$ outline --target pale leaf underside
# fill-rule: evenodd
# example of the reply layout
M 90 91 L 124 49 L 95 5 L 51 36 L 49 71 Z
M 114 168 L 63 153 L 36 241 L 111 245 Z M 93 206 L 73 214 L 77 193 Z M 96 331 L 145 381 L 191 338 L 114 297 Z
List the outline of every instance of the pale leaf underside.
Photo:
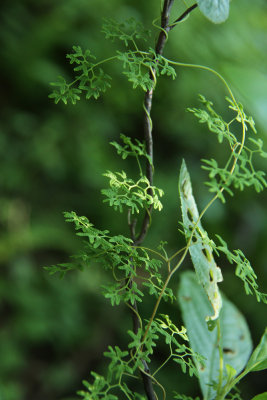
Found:
M 180 173 L 179 182 L 179 189 L 181 202 L 183 222 L 187 237 L 195 228 L 189 250 L 190 254 L 199 282 L 203 287 L 213 308 L 214 314 L 206 317 L 206 321 L 217 320 L 222 304 L 222 302 L 217 283 L 222 281 L 222 276 L 220 268 L 215 263 L 212 253 L 212 249 L 208 242 L 209 240 L 206 233 L 203 229 L 200 221 L 197 223 L 199 215 L 195 200 L 192 192 L 192 188 L 189 174 L 184 160 L 183 160 Z
M 228 17 L 229 13 L 229 0 L 197 0 L 198 5 L 201 12 L 210 20 L 214 23 L 221 23 L 225 21 Z
M 178 295 L 178 299 L 181 307 L 183 319 L 185 324 L 192 349 L 206 358 L 205 367 L 196 362 L 199 373 L 199 380 L 204 400 L 213 400 L 216 396 L 216 391 L 212 384 L 218 383 L 219 369 L 219 351 L 218 344 L 217 329 L 209 331 L 207 325 L 204 320 L 205 314 L 211 310 L 211 306 L 202 288 L 198 283 L 194 273 L 189 271 L 182 274 Z M 228 300 L 223 295 L 222 306 L 219 319 L 221 331 L 221 342 L 224 364 L 223 376 L 224 376 L 222 384 L 226 384 L 226 378 L 227 370 L 236 375 L 242 371 L 246 364 L 252 350 L 252 343 L 249 330 L 246 322 L 243 316 L 237 308 Z

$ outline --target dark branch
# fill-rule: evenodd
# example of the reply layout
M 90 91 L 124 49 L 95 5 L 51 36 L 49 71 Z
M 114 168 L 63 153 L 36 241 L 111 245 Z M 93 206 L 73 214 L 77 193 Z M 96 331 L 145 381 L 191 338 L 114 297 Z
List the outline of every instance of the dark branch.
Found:
M 148 400 L 157 400 L 157 398 L 155 394 L 153 389 L 152 380 L 150 376 L 150 371 L 148 366 L 145 360 L 142 360 L 143 368 L 144 372 L 141 371 L 141 375 L 143 382 L 145 392 Z M 139 329 L 141 328 L 139 316 L 138 318 L 138 309 L 136 301 L 135 300 L 133 305 L 129 304 L 132 314 L 133 326 L 133 330 L 135 334 L 137 334 Z M 128 286 L 130 289 L 132 286 L 132 281 L 133 280 L 129 279 Z
M 146 92 L 144 100 L 144 106 L 146 111 L 144 117 L 144 136 L 146 145 L 146 149 L 148 154 L 151 158 L 153 165 L 153 143 L 152 128 L 150 116 L 151 112 L 154 89 L 152 88 Z M 161 30 L 159 34 L 155 48 L 156 55 L 162 55 L 167 38 L 168 33 L 170 29 L 168 25 L 169 21 L 171 8 L 175 0 L 165 0 L 164 3 L 161 16 Z M 135 245 L 139 245 L 144 239 L 147 233 L 150 223 L 151 215 L 153 207 L 151 206 L 145 214 L 142 225 L 140 233 L 138 237 L 134 239 Z M 153 166 L 147 161 L 146 174 L 151 186 L 153 183 Z M 151 78 L 153 81 L 153 74 L 151 74 Z
M 185 10 L 185 12 L 180 16 L 169 26 L 169 30 L 173 29 L 177 24 L 185 19 L 198 5 L 196 2 L 195 4 Z
M 152 166 L 148 161 L 146 167 L 146 175 L 151 186 L 153 183 L 153 146 L 152 125 L 150 115 L 151 112 L 154 89 L 152 89 L 146 92 L 144 100 L 145 113 L 144 118 L 144 135 L 146 146 L 146 150 L 152 161 Z M 170 27 L 168 27 L 171 8 L 173 4 L 174 0 L 165 0 L 164 3 L 161 15 L 161 30 L 159 34 L 155 49 L 156 55 L 162 55 Z M 135 234 L 135 227 L 136 221 L 131 221 L 128 215 L 128 219 L 132 238 L 135 246 L 136 246 L 142 243 L 147 233 L 149 227 L 152 210 L 152 205 L 146 212 L 143 221 L 141 231 L 137 238 Z M 149 368 L 145 360 L 142 360 L 143 368 L 143 373 L 141 370 L 141 375 L 143 382 L 145 392 L 148 400 L 157 400 L 157 397 L 153 389 L 152 378 L 151 379 Z M 141 328 L 137 304 L 135 301 L 134 304 L 129 304 L 132 314 L 133 326 L 134 334 Z M 130 290 L 132 286 L 132 278 L 129 278 L 127 285 Z M 154 81 L 153 70 L 149 77 Z
M 173 4 L 174 0 L 168 0 L 164 2 L 164 4 L 161 19 L 161 26 L 162 30 L 160 32 L 156 46 L 156 54 L 158 55 L 162 55 L 163 51 L 167 38 L 168 33 L 170 29 L 168 25 L 169 24 L 169 20 L 171 8 Z

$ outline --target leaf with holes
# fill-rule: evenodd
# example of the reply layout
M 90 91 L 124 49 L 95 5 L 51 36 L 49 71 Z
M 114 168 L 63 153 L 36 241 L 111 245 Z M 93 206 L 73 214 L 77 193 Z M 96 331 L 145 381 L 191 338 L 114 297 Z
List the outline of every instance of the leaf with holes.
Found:
M 178 300 L 180 304 L 183 318 L 189 339 L 190 346 L 195 352 L 199 353 L 206 358 L 204 367 L 196 362 L 199 374 L 199 381 L 203 395 L 204 400 L 210 400 L 216 398 L 216 391 L 212 384 L 218 383 L 219 369 L 219 355 L 217 329 L 209 331 L 204 319 L 205 315 L 211 311 L 211 306 L 202 287 L 198 283 L 195 275 L 192 271 L 188 271 L 182 274 L 178 295 Z M 227 299 L 223 295 L 222 302 L 222 307 L 219 318 L 221 333 L 221 345 L 223 353 L 224 366 L 223 377 L 223 384 L 225 384 L 244 369 L 252 350 L 252 344 L 249 330 L 246 322 L 243 316 L 237 308 Z
M 198 5 L 200 10 L 204 15 L 206 17 L 214 23 L 221 23 L 225 21 L 228 17 L 229 13 L 229 0 L 197 0 Z
M 222 281 L 222 276 L 220 268 L 216 264 L 213 257 L 212 252 L 211 242 L 203 228 L 199 220 L 199 215 L 195 200 L 192 192 L 192 188 L 189 174 L 184 160 L 183 160 L 180 173 L 179 182 L 179 189 L 181 202 L 183 222 L 186 235 L 190 237 L 192 235 L 191 243 L 189 249 L 190 254 L 199 282 L 203 287 L 213 308 L 213 315 L 206 316 L 206 320 L 211 327 L 213 326 L 213 321 L 218 318 L 222 303 L 217 283 Z

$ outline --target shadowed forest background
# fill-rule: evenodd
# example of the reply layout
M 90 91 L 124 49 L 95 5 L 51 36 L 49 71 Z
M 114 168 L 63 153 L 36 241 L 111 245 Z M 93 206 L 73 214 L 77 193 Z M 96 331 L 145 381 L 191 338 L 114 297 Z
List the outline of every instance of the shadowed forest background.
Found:
M 100 190 L 108 184 L 102 175 L 107 169 L 118 170 L 126 168 L 108 142 L 118 138 L 120 133 L 143 140 L 143 92 L 132 88 L 117 63 L 107 65 L 107 72 L 113 76 L 111 89 L 97 101 L 81 101 L 75 106 L 56 105 L 47 97 L 51 90 L 49 83 L 61 75 L 70 81 L 72 73 L 65 56 L 75 44 L 90 50 L 100 59 L 112 56 L 118 47 L 105 39 L 101 31 L 102 17 L 111 17 L 119 20 L 134 17 L 152 31 L 150 45 L 154 46 L 157 30 L 151 24 L 160 14 L 160 1 L 112 0 L 2 0 L 0 7 L 0 220 L 0 400 L 69 400 L 77 398 L 76 391 L 82 388 L 82 379 L 89 378 L 90 370 L 102 371 L 105 363 L 102 354 L 109 344 L 125 343 L 125 333 L 131 326 L 131 319 L 125 307 L 113 308 L 101 294 L 101 285 L 108 279 L 99 267 L 83 271 L 72 271 L 61 281 L 58 276 L 50 276 L 42 267 L 70 260 L 69 256 L 78 251 L 81 241 L 75 235 L 72 227 L 64 222 L 62 212 L 74 210 L 79 215 L 86 215 L 97 227 L 109 229 L 113 233 L 129 234 L 126 214 L 115 214 L 102 200 Z M 178 68 L 175 82 L 165 77 L 160 80 L 155 94 L 152 112 L 155 150 L 155 183 L 165 191 L 163 212 L 154 214 L 151 230 L 146 240 L 152 246 L 166 239 L 171 250 L 183 246 L 183 238 L 178 233 L 180 206 L 178 195 L 178 176 L 181 160 L 185 158 L 191 175 L 195 196 L 201 209 L 211 197 L 203 183 L 207 176 L 200 166 L 200 158 L 220 157 L 217 141 L 185 108 L 197 106 L 199 93 L 214 102 L 216 109 L 223 115 L 228 113 L 224 98 L 226 94 L 221 82 L 207 72 Z M 171 31 L 165 51 L 166 57 L 182 62 L 206 65 L 215 69 L 223 75 L 240 101 L 245 105 L 247 114 L 254 117 L 259 136 L 266 142 L 267 130 L 267 0 L 232 0 L 229 19 L 223 25 L 215 25 L 206 20 L 196 8 L 188 19 Z M 266 292 L 267 282 L 266 244 L 267 232 L 266 192 L 259 194 L 250 189 L 227 198 L 226 206 L 216 201 L 202 222 L 212 237 L 217 233 L 226 239 L 232 249 L 241 248 L 257 273 L 262 290 Z M 234 268 L 221 257 L 218 261 L 224 275 L 223 290 L 245 315 L 252 333 L 253 343 L 257 344 L 266 324 L 266 306 L 245 295 L 241 281 L 234 277 Z M 174 364 L 162 374 L 162 382 L 171 389 L 193 396 L 200 395 L 197 381 L 182 374 L 178 366 Z M 245 400 L 267 389 L 263 373 L 253 373 L 240 387 Z M 183 3 L 177 0 L 172 12 L 175 20 L 184 10 Z M 172 304 L 172 313 L 179 322 L 180 314 L 177 304 Z M 144 316 L 150 312 L 153 303 L 143 305 Z M 259 168 L 266 171 L 266 160 L 260 159 Z M 189 257 L 184 267 L 192 267 Z M 156 357 L 164 358 L 159 351 Z

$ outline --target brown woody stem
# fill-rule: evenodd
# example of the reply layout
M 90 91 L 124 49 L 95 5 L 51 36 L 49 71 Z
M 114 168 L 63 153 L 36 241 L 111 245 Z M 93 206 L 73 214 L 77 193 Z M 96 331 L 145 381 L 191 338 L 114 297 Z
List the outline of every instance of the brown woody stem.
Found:
M 153 185 L 153 143 L 151 113 L 153 97 L 155 86 L 146 92 L 144 100 L 144 106 L 145 110 L 144 119 L 144 135 L 147 154 L 150 156 L 151 162 L 147 161 L 146 171 L 146 175 L 151 186 Z M 168 27 L 171 8 L 175 0 L 165 0 L 164 3 L 161 15 L 161 30 L 159 34 L 155 49 L 156 55 L 162 55 L 170 27 Z M 151 206 L 145 213 L 140 233 L 137 238 L 135 235 L 135 229 L 136 220 L 129 224 L 132 238 L 135 246 L 141 245 L 147 233 L 150 223 L 151 215 L 153 206 Z M 142 361 L 143 367 L 143 373 L 141 370 L 141 375 L 143 382 L 145 392 L 148 400 L 158 400 L 153 388 L 153 380 L 150 374 L 149 368 L 145 360 Z M 133 328 L 135 335 L 141 327 L 137 304 L 135 303 L 130 307 L 132 311 Z M 132 286 L 132 279 L 129 277 L 128 284 L 129 290 Z M 150 74 L 151 79 L 154 81 L 154 71 L 152 70 Z

